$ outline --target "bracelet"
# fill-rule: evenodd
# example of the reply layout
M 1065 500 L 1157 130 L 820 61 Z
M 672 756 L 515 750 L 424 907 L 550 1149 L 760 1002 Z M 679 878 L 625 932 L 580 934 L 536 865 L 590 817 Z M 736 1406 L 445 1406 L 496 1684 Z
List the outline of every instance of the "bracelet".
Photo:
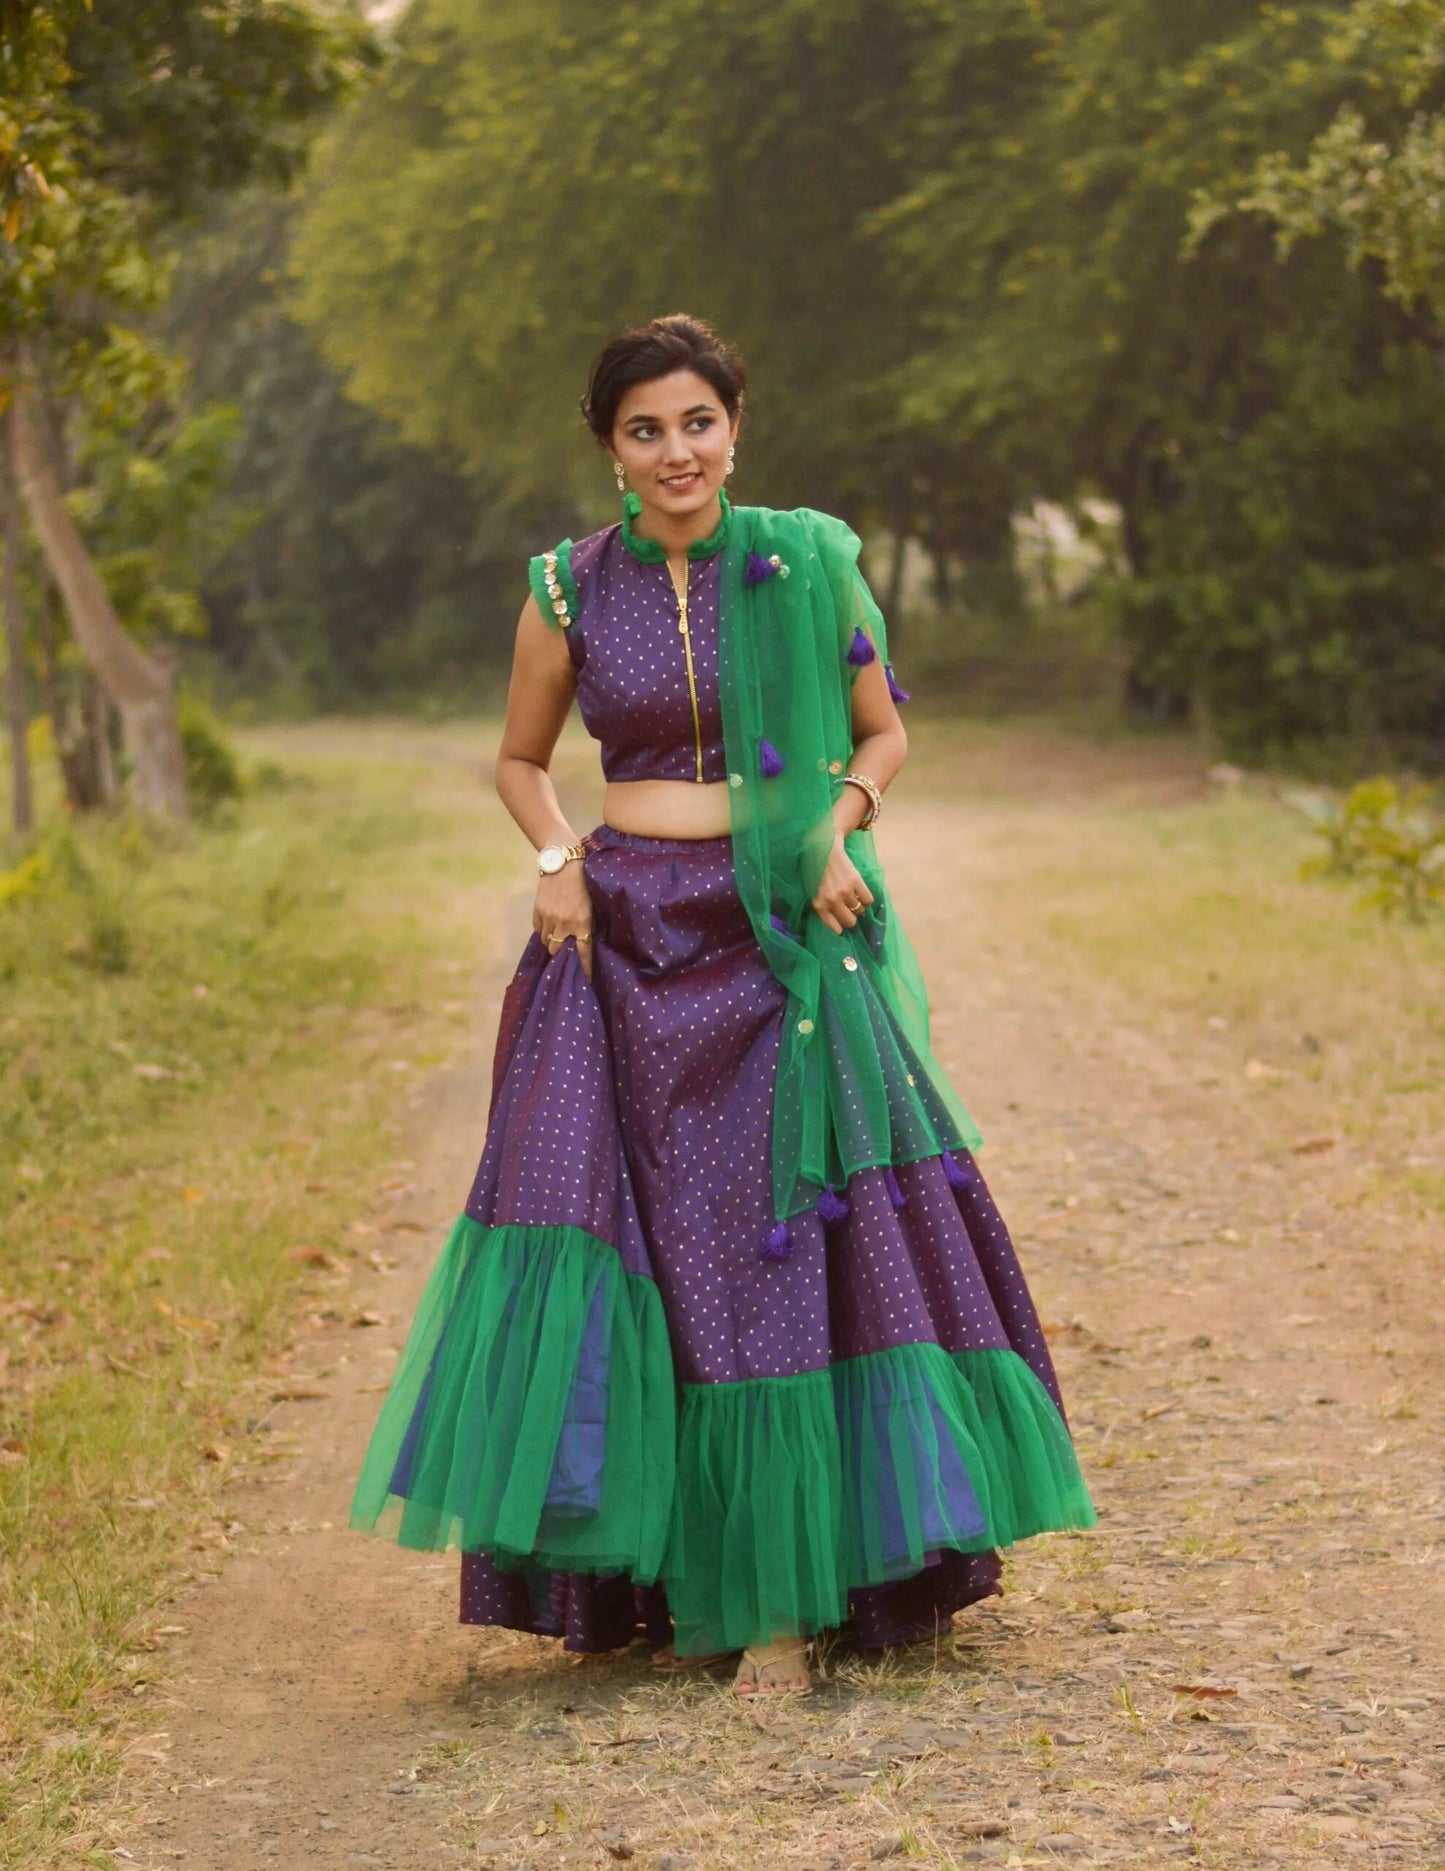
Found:
M 842 776 L 845 784 L 851 783 L 860 788 L 867 794 L 870 803 L 869 810 L 857 829 L 866 829 L 871 827 L 881 815 L 882 805 L 882 792 L 876 782 L 869 777 L 860 773 L 849 772 Z

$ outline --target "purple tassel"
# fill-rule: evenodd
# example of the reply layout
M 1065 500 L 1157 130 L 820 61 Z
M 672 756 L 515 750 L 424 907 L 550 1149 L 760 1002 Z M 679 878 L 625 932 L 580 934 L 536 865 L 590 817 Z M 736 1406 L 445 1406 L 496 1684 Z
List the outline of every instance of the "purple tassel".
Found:
M 747 557 L 744 573 L 744 582 L 748 585 L 755 585 L 765 582 L 775 576 L 778 569 L 769 559 L 755 551 L 750 551 Z
M 890 1165 L 885 1170 L 885 1181 L 891 1203 L 895 1210 L 902 1210 L 906 1205 L 907 1199 L 898 1181 L 894 1168 Z
M 856 626 L 854 635 L 848 651 L 846 659 L 849 664 L 858 667 L 866 666 L 875 660 L 876 652 L 870 639 L 860 626 Z
M 846 1197 L 839 1195 L 830 1182 L 815 1202 L 815 1212 L 825 1225 L 832 1225 L 846 1220 L 850 1213 L 850 1204 Z
M 768 1260 L 782 1262 L 790 1257 L 793 1245 L 790 1231 L 785 1221 L 780 1220 L 769 1233 L 759 1251 L 762 1257 Z
M 885 673 L 890 694 L 895 703 L 905 703 L 911 700 L 911 694 L 900 686 L 895 677 L 891 663 L 887 663 L 885 667 Z
M 949 1149 L 945 1148 L 941 1154 L 945 1174 L 950 1185 L 955 1189 L 960 1190 L 969 1186 L 977 1179 L 977 1171 L 959 1164 Z
M 770 915 L 771 926 L 779 933 L 791 939 L 793 935 L 792 931 L 786 920 L 775 912 Z
M 760 771 L 765 778 L 774 778 L 783 772 L 786 764 L 783 757 L 769 740 L 763 738 L 760 743 L 759 758 Z

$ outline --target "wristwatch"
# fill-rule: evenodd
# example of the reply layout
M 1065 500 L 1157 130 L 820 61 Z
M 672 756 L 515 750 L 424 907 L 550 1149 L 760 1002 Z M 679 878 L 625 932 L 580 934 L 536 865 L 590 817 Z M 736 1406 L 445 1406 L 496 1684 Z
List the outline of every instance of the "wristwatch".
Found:
M 540 848 L 537 855 L 538 874 L 543 876 L 557 873 L 570 860 L 583 858 L 586 854 L 586 846 L 580 843 L 573 845 L 547 844 Z

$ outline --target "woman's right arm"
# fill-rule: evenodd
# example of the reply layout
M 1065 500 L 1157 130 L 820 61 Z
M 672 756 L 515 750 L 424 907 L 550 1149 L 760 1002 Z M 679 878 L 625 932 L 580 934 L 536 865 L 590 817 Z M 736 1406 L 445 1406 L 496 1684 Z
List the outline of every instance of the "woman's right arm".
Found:
M 505 725 L 495 767 L 495 787 L 506 808 L 537 850 L 547 844 L 573 845 L 580 840 L 561 812 L 548 766 L 575 696 L 575 674 L 563 631 L 548 625 L 534 599 L 529 596 L 519 618 L 508 696 Z M 572 860 L 556 873 L 539 879 L 532 924 L 552 951 L 569 935 L 579 936 L 578 952 L 589 980 L 592 974 L 592 906 L 581 861 Z

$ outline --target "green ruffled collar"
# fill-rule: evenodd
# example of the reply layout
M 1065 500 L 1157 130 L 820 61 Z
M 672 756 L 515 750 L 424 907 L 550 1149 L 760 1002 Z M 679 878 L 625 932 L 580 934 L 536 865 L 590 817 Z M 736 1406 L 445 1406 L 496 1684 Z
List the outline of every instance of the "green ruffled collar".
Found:
M 648 563 L 665 563 L 667 555 L 665 548 L 656 540 L 638 538 L 633 528 L 633 522 L 641 511 L 642 503 L 636 492 L 629 490 L 624 496 L 621 535 L 624 546 L 638 560 Z M 733 510 L 725 491 L 720 489 L 721 520 L 712 535 L 689 544 L 687 555 L 689 559 L 703 559 L 723 550 L 732 529 Z

